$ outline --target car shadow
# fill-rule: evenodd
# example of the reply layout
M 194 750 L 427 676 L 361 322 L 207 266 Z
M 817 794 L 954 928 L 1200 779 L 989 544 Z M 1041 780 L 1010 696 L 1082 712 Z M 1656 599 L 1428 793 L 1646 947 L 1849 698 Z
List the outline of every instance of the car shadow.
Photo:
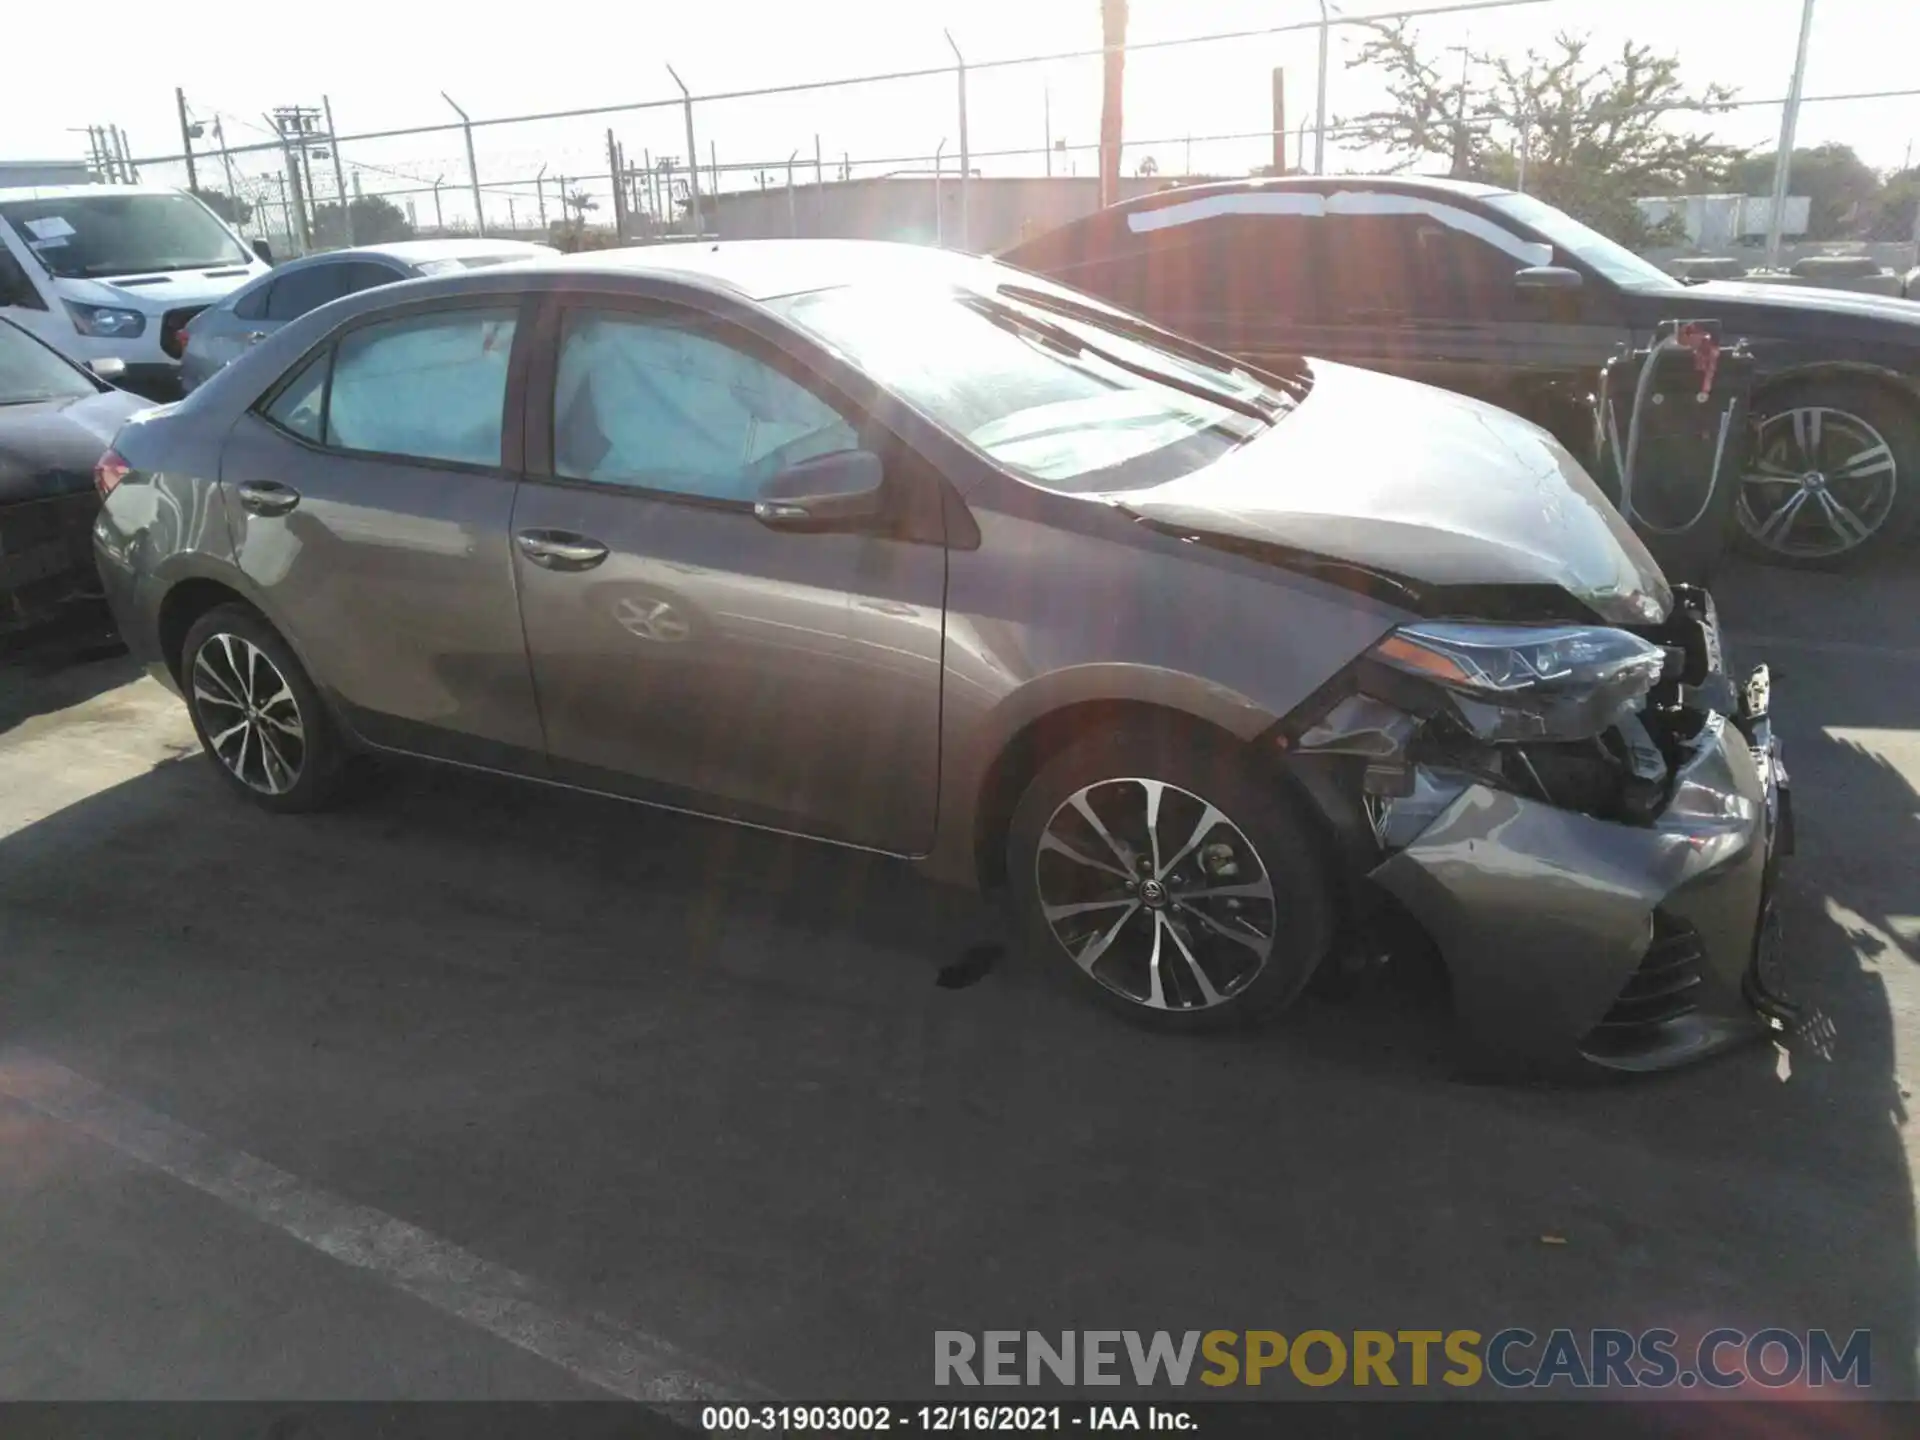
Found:
M 115 635 L 89 630 L 50 637 L 38 637 L 0 652 L 0 735 L 36 716 L 68 708 L 138 678 L 139 670 Z

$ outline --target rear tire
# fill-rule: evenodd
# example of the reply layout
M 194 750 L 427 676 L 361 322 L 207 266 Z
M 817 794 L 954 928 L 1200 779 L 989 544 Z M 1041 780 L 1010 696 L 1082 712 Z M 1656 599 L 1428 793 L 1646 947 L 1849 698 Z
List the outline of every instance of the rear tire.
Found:
M 1832 376 L 1793 382 L 1759 396 L 1752 405 L 1754 440 L 1735 505 L 1737 545 L 1744 553 L 1771 564 L 1808 569 L 1845 570 L 1901 543 L 1920 518 L 1920 409 L 1858 377 Z
M 230 788 L 261 807 L 279 814 L 319 810 L 339 799 L 347 776 L 349 755 L 318 692 L 290 648 L 263 617 L 246 605 L 226 604 L 207 612 L 189 629 L 182 648 L 180 682 L 195 730 L 216 771 Z
M 1029 784 L 1015 811 L 1008 837 L 1008 870 L 1020 943 L 1045 970 L 1140 1023 L 1169 1031 L 1212 1029 L 1258 1022 L 1280 1012 L 1298 996 L 1332 946 L 1335 905 L 1322 850 L 1271 774 L 1263 774 L 1235 744 L 1173 727 L 1126 726 L 1091 734 L 1048 762 Z

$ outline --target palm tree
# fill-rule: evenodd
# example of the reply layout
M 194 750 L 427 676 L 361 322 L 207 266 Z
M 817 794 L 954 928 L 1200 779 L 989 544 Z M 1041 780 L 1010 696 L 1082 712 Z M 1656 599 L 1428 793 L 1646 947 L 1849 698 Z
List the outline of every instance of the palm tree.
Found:
M 1115 203 L 1119 198 L 1123 125 L 1123 95 L 1126 35 L 1128 15 L 1127 0 L 1101 0 L 1103 59 L 1103 94 L 1100 136 L 1100 200 L 1102 205 Z

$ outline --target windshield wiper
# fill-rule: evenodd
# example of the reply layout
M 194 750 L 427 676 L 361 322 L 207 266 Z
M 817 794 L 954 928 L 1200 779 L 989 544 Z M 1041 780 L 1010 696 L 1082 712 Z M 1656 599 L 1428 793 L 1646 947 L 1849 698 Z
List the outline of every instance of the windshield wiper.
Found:
M 1144 320 L 1071 300 L 1046 291 L 1018 285 L 1000 285 L 997 292 L 1025 305 L 1112 332 L 1163 349 L 1205 369 L 1241 375 L 1264 390 L 1271 389 L 1230 357 Z M 1293 401 L 1304 397 L 1304 390 L 1289 386 L 1285 392 Z
M 981 296 L 973 301 L 976 310 L 993 323 L 1029 333 L 1071 356 L 1091 356 L 1109 365 L 1237 412 L 1270 427 L 1279 413 L 1245 397 L 1186 377 L 1132 361 L 1094 344 L 1076 332 L 1014 308 L 997 305 Z

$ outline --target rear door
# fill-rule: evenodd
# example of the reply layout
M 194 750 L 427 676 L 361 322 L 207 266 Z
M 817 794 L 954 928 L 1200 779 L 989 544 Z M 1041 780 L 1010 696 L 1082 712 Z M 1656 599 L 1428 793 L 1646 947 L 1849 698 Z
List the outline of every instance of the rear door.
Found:
M 765 338 L 704 310 L 614 298 L 557 301 L 531 379 L 527 471 L 513 515 L 516 578 L 553 775 L 595 788 L 899 853 L 923 853 L 931 844 L 937 783 L 945 561 L 936 481 L 847 393 Z M 760 483 L 786 463 L 858 447 L 881 455 L 889 504 L 884 521 L 824 534 L 770 529 L 753 514 Z
M 360 321 L 317 347 L 235 425 L 223 455 L 221 481 L 240 564 L 321 685 L 333 692 L 353 727 L 375 744 L 505 769 L 538 769 L 542 742 L 513 587 L 508 535 L 520 449 L 519 407 L 508 405 L 509 374 L 522 330 L 518 297 L 489 296 L 464 302 L 436 301 Z

